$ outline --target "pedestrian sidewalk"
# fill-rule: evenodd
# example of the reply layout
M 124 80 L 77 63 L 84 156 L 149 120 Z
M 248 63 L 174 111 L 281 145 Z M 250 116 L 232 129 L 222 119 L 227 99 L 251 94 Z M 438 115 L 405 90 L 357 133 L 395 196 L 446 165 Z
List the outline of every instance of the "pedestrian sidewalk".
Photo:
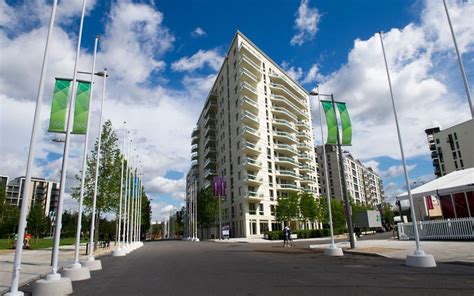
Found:
M 344 252 L 351 253 L 382 256 L 384 257 L 404 260 L 408 254 L 413 254 L 416 248 L 415 241 L 411 240 L 408 241 L 395 239 L 372 240 L 360 240 L 356 242 L 356 249 L 350 249 L 350 242 L 340 242 L 335 244 L 339 247 L 342 248 Z M 470 241 L 421 241 L 420 244 L 423 251 L 427 254 L 433 255 L 436 262 L 454 262 L 474 265 L 474 242 Z M 317 245 L 311 245 L 308 247 L 315 249 L 326 249 L 330 244 L 319 244 Z
M 20 277 L 20 286 L 24 285 L 45 276 L 51 272 L 51 258 L 52 248 L 37 250 L 23 250 L 22 257 L 22 261 Z M 14 251 L 6 253 L 2 252 L 0 255 L 0 296 L 9 291 L 13 266 L 14 256 Z M 61 246 L 59 252 L 59 264 L 60 269 L 70 265 L 74 262 L 74 245 L 70 245 L 66 246 Z M 115 248 L 113 247 L 103 249 L 98 249 L 94 254 L 95 257 L 110 253 Z M 86 259 L 85 250 L 85 244 L 81 244 L 80 249 L 81 261 Z
M 262 238 L 232 238 L 228 239 L 218 240 L 219 239 L 210 240 L 208 241 L 213 241 L 223 243 L 266 243 L 270 244 L 283 243 L 283 240 L 270 240 Z M 293 241 L 298 242 L 302 242 L 321 241 L 328 240 L 331 238 L 329 237 L 321 237 L 319 238 L 296 239 Z M 343 234 L 341 235 L 334 235 L 335 239 L 347 238 L 347 234 Z

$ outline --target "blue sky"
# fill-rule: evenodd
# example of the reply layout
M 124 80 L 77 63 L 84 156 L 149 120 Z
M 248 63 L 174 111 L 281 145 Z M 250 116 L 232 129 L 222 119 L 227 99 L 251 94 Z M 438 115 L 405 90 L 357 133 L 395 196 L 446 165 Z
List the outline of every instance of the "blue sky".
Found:
M 135 1 L 127 0 L 105 1 L 88 1 L 79 67 L 87 70 L 91 66 L 94 35 L 101 35 L 97 69 L 107 67 L 111 76 L 108 83 L 105 117 L 111 120 L 120 138 L 123 133 L 122 121 L 126 120 L 143 163 L 146 189 L 153 201 L 153 220 L 160 220 L 173 207 L 179 208 L 183 204 L 185 176 L 190 164 L 190 133 L 196 122 L 204 100 L 236 31 L 240 30 L 262 50 L 309 90 L 319 84 L 322 92 L 333 92 L 338 100 L 346 101 L 353 121 L 353 146 L 348 148 L 353 155 L 374 168 L 383 177 L 387 195 L 391 197 L 404 190 L 400 157 L 379 38 L 376 32 L 385 31 L 384 39 L 408 161 L 410 180 L 417 181 L 435 178 L 423 129 L 435 126 L 447 127 L 468 119 L 469 112 L 443 7 L 442 1 L 372 0 L 347 1 L 295 0 L 260 1 L 243 0 L 238 3 L 214 0 L 192 1 Z M 51 1 L 37 0 L 11 1 L 0 0 L 0 63 L 1 136 L 15 139 L 1 142 L 0 173 L 15 176 L 24 174 L 29 138 Z M 73 70 L 77 31 L 82 0 L 60 1 L 48 66 L 42 115 L 42 130 L 38 138 L 35 175 L 59 180 L 61 145 L 50 142 L 54 136 L 46 132 L 53 76 L 70 76 Z M 470 17 L 474 14 L 473 1 L 448 0 L 448 4 L 471 85 L 474 80 L 474 31 Z M 68 175 L 75 176 L 80 166 L 83 139 L 76 137 L 72 142 Z M 92 126 L 99 124 L 97 99 L 92 105 Z M 318 131 L 317 105 L 313 104 L 313 125 Z M 73 208 L 77 206 L 75 201 L 68 199 L 67 206 Z M 91 139 L 97 137 L 97 129 L 92 129 Z M 71 177 L 68 182 L 72 186 L 75 181 Z M 18 88 L 18 81 L 26 84 Z M 96 93 L 102 92 L 99 84 Z

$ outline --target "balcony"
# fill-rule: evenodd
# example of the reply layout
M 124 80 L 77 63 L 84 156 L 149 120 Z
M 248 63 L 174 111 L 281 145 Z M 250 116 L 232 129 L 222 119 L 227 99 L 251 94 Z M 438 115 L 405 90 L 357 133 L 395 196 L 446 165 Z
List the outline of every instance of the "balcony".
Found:
M 306 141 L 311 141 L 311 135 L 309 133 L 305 132 L 300 132 L 296 135 L 299 139 L 308 140 Z
M 261 63 L 261 58 L 259 54 L 254 50 L 244 43 L 241 43 L 238 50 L 241 53 L 246 55 L 256 63 L 259 64 Z
M 241 97 L 241 102 L 240 104 L 243 109 L 246 109 L 253 112 L 258 113 L 259 109 L 257 101 L 246 96 L 242 96 L 244 97 Z
M 287 109 L 282 107 L 272 107 L 272 113 L 273 111 L 274 115 L 278 115 L 282 117 L 282 119 L 286 119 L 292 121 L 297 121 L 297 117 Z
M 292 192 L 299 191 L 298 186 L 296 184 L 292 183 L 288 183 L 284 184 L 277 184 L 277 190 L 283 191 L 286 192 Z
M 299 129 L 306 130 L 310 130 L 310 125 L 309 121 L 305 120 L 301 121 L 298 121 L 296 124 L 296 125 Z
M 192 153 L 197 152 L 199 151 L 199 147 L 198 144 L 194 144 L 193 146 L 192 144 L 191 151 Z
M 197 167 L 198 166 L 198 162 L 199 161 L 195 160 L 191 162 L 191 167 Z
M 300 183 L 303 184 L 303 183 L 306 184 L 312 183 L 316 182 L 316 178 L 312 176 L 305 175 L 301 175 L 300 178 Z
M 198 160 L 199 157 L 198 153 L 194 153 L 191 155 L 191 159 L 194 160 Z
M 257 99 L 258 95 L 257 89 L 248 83 L 244 81 L 240 83 L 239 87 L 239 91 L 243 96 L 247 96 L 251 98 Z
M 216 151 L 214 147 L 210 146 L 205 149 L 205 153 L 204 154 L 205 158 L 211 157 L 216 155 Z
M 289 132 L 294 132 L 294 133 L 298 132 L 296 128 L 294 123 L 288 121 L 283 119 L 273 119 L 272 124 L 273 122 L 273 126 L 277 127 L 281 130 Z
M 275 173 L 279 178 L 284 179 L 288 179 L 297 180 L 299 179 L 299 175 L 293 170 L 277 170 Z
M 216 122 L 215 123 L 216 118 L 215 115 L 210 115 L 207 117 L 206 118 L 204 122 L 204 126 L 207 127 L 210 125 L 213 125 L 214 126 Z
M 245 111 L 242 112 L 241 117 L 241 118 L 243 122 L 258 128 L 259 124 L 259 119 L 257 116 L 250 112 L 245 110 Z
M 250 185 L 257 185 L 257 186 L 262 184 L 263 182 L 263 178 L 260 177 L 260 178 L 255 175 L 251 174 L 247 174 L 244 178 L 244 182 L 245 182 Z
M 301 164 L 300 167 L 300 172 L 313 172 L 317 170 L 312 166 L 304 164 Z
M 210 116 L 210 115 L 215 113 L 217 109 L 217 103 L 213 101 L 208 101 L 208 103 L 204 110 L 204 115 L 205 117 Z
M 246 54 L 242 53 L 240 54 L 239 63 L 240 67 L 248 69 L 250 72 L 257 76 L 260 75 L 261 75 L 260 64 L 261 63 L 257 63 L 248 57 Z
M 291 134 L 286 132 L 274 131 L 273 134 L 273 138 L 287 143 L 296 144 L 298 143 L 297 138 L 292 135 Z
M 244 167 L 248 168 L 249 169 L 255 169 L 260 170 L 262 165 L 262 163 L 254 159 L 247 157 L 243 162 Z
M 241 81 L 244 81 L 250 83 L 251 85 L 255 86 L 258 84 L 259 78 L 262 76 L 258 75 L 258 76 L 254 74 L 245 68 L 242 68 L 240 71 L 239 76 Z
M 258 141 L 258 140 L 260 137 L 260 133 L 256 130 L 250 127 L 246 126 L 244 126 L 242 130 L 242 133 L 243 135 L 246 139 Z
M 306 110 L 307 108 L 306 100 L 300 98 L 283 85 L 282 84 L 274 83 L 270 83 L 270 88 L 272 89 L 272 93 L 277 94 L 283 95 L 288 98 L 303 110 Z M 308 115 L 304 116 L 308 118 Z
M 290 101 L 290 100 L 285 97 L 281 95 L 276 95 L 272 94 L 271 97 L 272 101 L 275 106 L 282 106 L 287 108 L 292 112 L 297 115 L 301 117 L 308 118 L 308 113 L 304 111 L 301 107 L 297 106 L 291 102 Z
M 436 146 L 433 142 L 433 144 L 430 144 L 429 149 L 432 151 L 436 151 Z
M 205 137 L 211 137 L 215 136 L 216 132 L 215 128 L 213 127 L 215 126 L 210 126 L 205 129 L 205 134 L 204 132 Z
M 313 148 L 312 146 L 306 143 L 299 143 L 297 146 L 298 149 L 303 150 L 307 150 L 311 151 Z
M 204 174 L 204 178 L 208 179 L 207 178 L 217 175 L 216 174 L 216 170 L 211 168 L 209 169 L 207 169 Z
M 274 150 L 277 151 L 287 153 L 293 155 L 293 156 L 298 154 L 297 150 L 292 146 L 291 145 L 283 144 L 275 144 L 274 146 Z
M 214 158 L 208 158 L 204 164 L 204 167 L 208 169 L 214 169 L 215 171 L 216 167 L 216 159 Z
M 211 137 L 207 137 L 205 142 L 204 144 L 206 148 L 210 146 L 211 145 L 215 145 L 216 143 L 216 138 L 213 136 L 209 136 Z
M 309 154 L 300 154 L 298 155 L 298 159 L 299 161 L 303 161 L 307 162 L 312 161 L 312 156 Z
M 192 145 L 200 143 L 199 142 L 199 137 L 197 136 L 195 137 L 193 137 L 191 143 Z
M 261 148 L 257 146 L 256 145 L 256 144 L 249 142 L 245 141 L 243 142 L 243 146 L 244 152 L 248 155 L 253 155 L 258 156 L 261 152 Z
M 304 91 L 303 93 L 300 88 L 294 83 L 289 79 L 283 75 L 280 75 L 275 72 L 271 71 L 270 73 L 269 71 L 269 77 L 272 78 L 272 82 L 274 80 L 278 80 L 276 81 L 283 83 L 283 85 L 287 87 L 287 89 L 297 96 L 303 97 L 307 97 L 307 95 Z
M 199 128 L 197 127 L 193 129 L 192 133 L 192 137 L 196 137 L 199 136 Z
M 276 163 L 293 167 L 297 167 L 299 166 L 297 162 L 292 158 L 288 157 L 276 157 L 275 159 L 275 163 Z
M 248 199 L 249 200 L 255 201 L 259 201 L 263 200 L 264 196 L 263 194 L 259 194 L 258 192 L 254 191 L 246 191 L 248 192 L 244 192 L 244 198 Z

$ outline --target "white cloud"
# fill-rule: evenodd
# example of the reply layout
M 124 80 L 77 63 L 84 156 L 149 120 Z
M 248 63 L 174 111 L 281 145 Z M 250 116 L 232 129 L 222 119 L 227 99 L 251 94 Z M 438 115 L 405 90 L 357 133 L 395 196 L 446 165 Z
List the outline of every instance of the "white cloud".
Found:
M 392 166 L 385 170 L 380 171 L 381 177 L 384 178 L 391 178 L 399 176 L 403 174 L 403 166 L 401 165 L 397 165 L 399 166 Z M 416 168 L 416 164 L 412 164 L 414 165 L 407 165 L 407 172 L 408 172 Z
M 425 18 L 435 15 L 432 11 L 442 9 L 442 5 L 432 5 L 428 0 L 422 14 L 421 25 L 410 24 L 400 29 L 393 29 L 384 34 L 384 43 L 388 61 L 405 154 L 407 158 L 428 154 L 425 129 L 439 125 L 450 126 L 468 119 L 469 115 L 467 104 L 458 73 L 455 57 L 445 53 L 453 49 L 444 46 L 444 41 L 432 33 L 434 20 Z M 382 52 L 378 33 L 367 40 L 356 40 L 348 56 L 348 62 L 335 72 L 327 76 L 320 89 L 323 93 L 334 93 L 336 99 L 347 103 L 353 126 L 353 153 L 361 158 L 366 159 L 383 156 L 399 159 L 400 153 Z M 450 3 L 450 7 L 453 12 L 464 10 L 463 15 L 454 13 L 453 22 L 468 32 L 462 34 L 464 48 L 469 49 L 471 53 L 474 45 L 474 27 L 465 25 L 473 22 L 466 18 L 474 8 L 474 2 L 469 4 Z M 472 61 L 466 61 L 468 69 Z M 456 14 L 461 19 L 455 19 Z M 449 35 L 449 31 L 444 32 Z
M 291 42 L 290 40 L 291 45 L 297 45 L 301 46 L 305 42 L 314 38 L 317 32 L 318 28 L 317 26 L 320 20 L 321 16 L 319 12 L 316 8 L 312 8 L 308 7 L 309 0 L 302 0 L 296 14 L 295 25 L 295 29 L 297 30 L 297 34 L 292 37 Z
M 324 82 L 325 77 L 321 74 L 320 74 L 318 65 L 317 64 L 313 64 L 310 69 L 307 73 L 305 77 L 302 81 L 303 84 L 311 84 L 316 85 L 316 83 L 320 83 Z
M 217 49 L 207 50 L 209 51 L 200 50 L 196 53 L 190 57 L 184 57 L 177 61 L 172 63 L 171 68 L 175 71 L 184 71 L 191 72 L 202 68 L 206 65 L 212 69 L 218 71 L 222 64 L 224 57 L 219 53 Z
M 380 163 L 378 161 L 372 160 L 370 160 L 365 162 L 364 161 L 363 165 L 368 168 L 372 168 L 374 171 L 376 173 L 380 175 L 380 172 L 379 167 Z
M 190 34 L 194 37 L 201 37 L 206 36 L 206 33 L 202 28 L 198 27 Z

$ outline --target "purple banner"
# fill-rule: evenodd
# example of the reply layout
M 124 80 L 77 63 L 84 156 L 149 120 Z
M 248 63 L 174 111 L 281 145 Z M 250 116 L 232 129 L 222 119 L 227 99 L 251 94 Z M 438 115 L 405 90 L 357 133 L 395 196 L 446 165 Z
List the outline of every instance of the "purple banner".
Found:
M 219 177 L 214 177 L 213 180 L 213 193 L 215 197 L 219 196 L 220 187 L 219 182 Z
M 226 181 L 225 177 L 221 177 L 221 190 L 220 192 L 221 196 L 225 196 L 226 194 Z

